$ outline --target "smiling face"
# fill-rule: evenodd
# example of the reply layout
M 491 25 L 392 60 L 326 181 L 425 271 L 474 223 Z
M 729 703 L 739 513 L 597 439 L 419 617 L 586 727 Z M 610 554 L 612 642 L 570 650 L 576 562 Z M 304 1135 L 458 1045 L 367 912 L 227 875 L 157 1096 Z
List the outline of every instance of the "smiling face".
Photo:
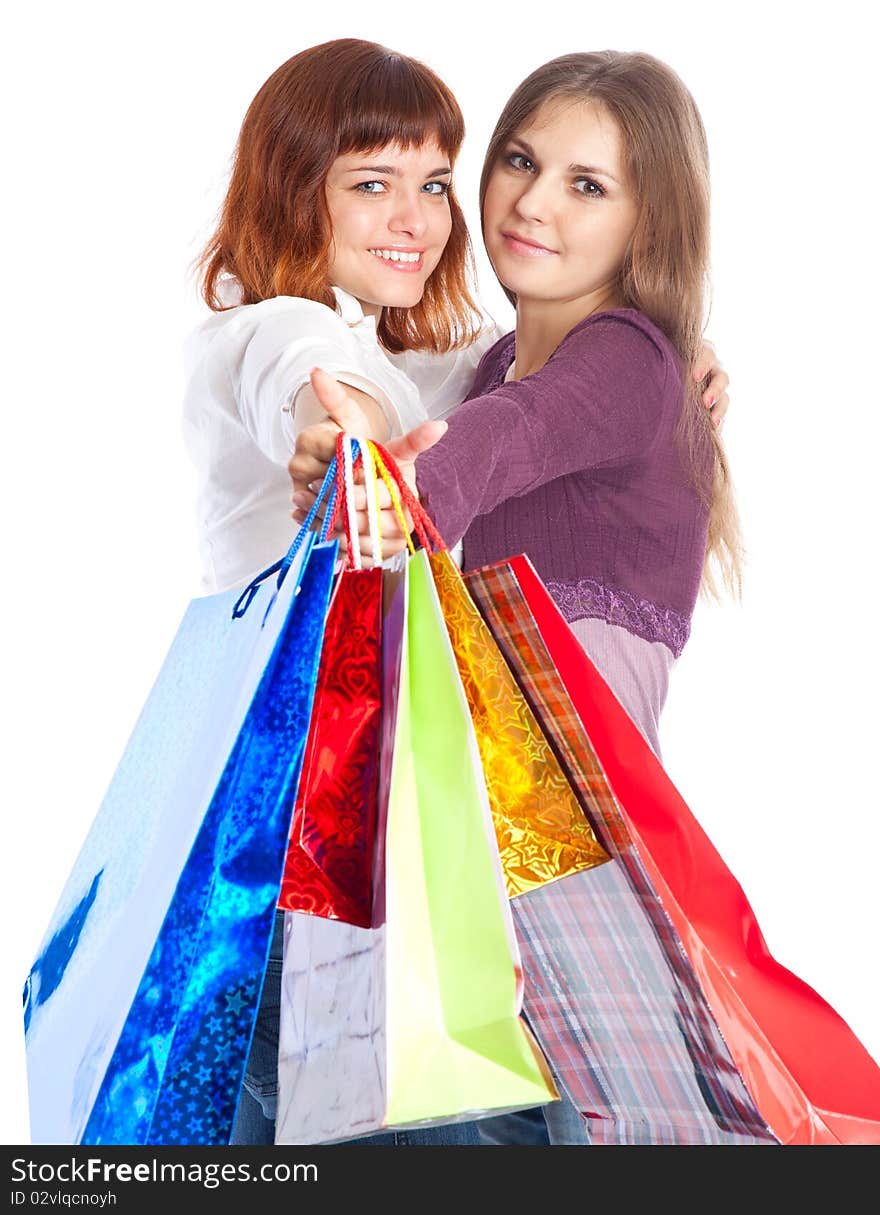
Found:
M 429 276 L 435 270 L 451 233 L 452 221 L 447 195 L 452 171 L 449 158 L 434 140 L 406 149 L 392 143 L 376 150 L 337 156 L 327 175 L 325 189 L 333 234 L 329 268 L 329 280 L 358 299 L 367 313 L 378 317 L 383 307 L 408 308 L 420 302 Z
M 617 124 L 599 103 L 556 98 L 543 103 L 502 149 L 489 179 L 483 210 L 484 239 L 490 260 L 502 284 L 517 295 L 518 306 L 539 303 L 565 306 L 575 313 L 620 305 L 618 277 L 638 216 L 638 206 L 626 176 L 623 143 Z

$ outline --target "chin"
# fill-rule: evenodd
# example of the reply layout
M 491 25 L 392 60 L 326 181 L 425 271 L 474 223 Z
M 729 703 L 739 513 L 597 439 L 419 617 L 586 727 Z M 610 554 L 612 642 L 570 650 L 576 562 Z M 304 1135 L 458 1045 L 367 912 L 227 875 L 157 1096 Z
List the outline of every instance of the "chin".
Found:
M 382 302 L 382 307 L 399 308 L 411 308 L 420 303 L 424 294 L 424 284 L 417 287 L 412 287 L 391 292 L 386 292 Z
M 505 288 L 517 295 L 522 295 L 540 297 L 546 294 L 554 294 L 548 287 L 546 281 L 543 276 L 534 272 L 530 273 L 521 266 L 510 266 L 499 262 L 495 270 L 498 279 Z

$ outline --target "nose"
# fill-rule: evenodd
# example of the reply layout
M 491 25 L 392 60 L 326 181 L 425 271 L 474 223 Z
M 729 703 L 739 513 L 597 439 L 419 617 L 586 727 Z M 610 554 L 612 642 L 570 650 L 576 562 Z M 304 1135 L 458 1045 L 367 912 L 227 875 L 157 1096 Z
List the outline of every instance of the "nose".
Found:
M 415 238 L 423 236 L 428 226 L 426 207 L 430 202 L 430 198 L 419 191 L 399 191 L 396 195 L 393 208 L 388 221 L 388 226 L 391 231 Z
M 523 187 L 514 204 L 515 211 L 524 221 L 543 224 L 552 219 L 553 197 L 553 186 L 549 176 L 542 174 L 537 174 L 524 180 Z

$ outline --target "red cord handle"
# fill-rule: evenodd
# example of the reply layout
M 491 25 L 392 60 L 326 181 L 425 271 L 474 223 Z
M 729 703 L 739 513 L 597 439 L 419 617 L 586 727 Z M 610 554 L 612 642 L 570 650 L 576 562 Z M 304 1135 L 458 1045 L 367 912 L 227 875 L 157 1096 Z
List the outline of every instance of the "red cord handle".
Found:
M 397 485 L 404 504 L 409 511 L 421 545 L 429 552 L 431 551 L 430 539 L 439 551 L 446 551 L 446 545 L 424 506 L 415 496 L 403 477 L 399 467 L 394 459 L 383 445 L 374 441 L 373 445 L 381 457 L 383 462 Z
M 407 484 L 395 459 L 382 444 L 371 440 L 382 461 L 398 488 L 403 503 L 409 512 L 420 543 L 426 551 L 432 552 L 432 543 L 437 551 L 447 551 L 447 547 L 429 514 Z M 329 535 L 334 530 L 341 511 L 348 548 L 348 562 L 351 563 L 352 544 L 344 472 L 344 454 L 343 447 L 344 433 L 340 432 L 336 439 L 336 493 L 329 524 Z M 360 450 L 353 464 L 353 473 L 363 462 L 363 455 Z

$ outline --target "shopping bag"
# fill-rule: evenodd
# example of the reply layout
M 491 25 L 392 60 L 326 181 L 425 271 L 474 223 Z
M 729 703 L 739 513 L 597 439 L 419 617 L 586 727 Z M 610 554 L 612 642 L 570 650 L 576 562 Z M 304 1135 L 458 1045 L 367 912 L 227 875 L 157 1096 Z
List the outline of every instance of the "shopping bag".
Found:
M 568 769 L 580 769 L 593 803 L 593 822 L 602 841 L 630 871 L 630 883 L 643 908 L 663 917 L 669 927 L 656 938 L 696 1008 L 701 1001 L 711 1018 L 702 1037 L 723 1040 L 740 1082 L 728 1081 L 728 1100 L 736 1094 L 741 1124 L 750 1104 L 779 1142 L 790 1144 L 864 1144 L 880 1142 L 880 1070 L 843 1020 L 816 992 L 771 956 L 743 891 L 700 827 L 643 737 L 577 641 L 526 557 L 468 576 L 468 585 L 531 701 L 560 726 L 557 737 L 578 741 L 578 752 Z M 554 897 L 550 888 L 516 904 L 517 922 L 525 964 L 529 967 L 529 938 L 544 952 L 550 917 L 540 900 Z M 533 955 L 535 983 L 526 989 L 525 1006 L 547 1054 L 550 1036 L 541 1033 L 537 1022 L 554 1003 L 539 956 Z M 570 928 L 561 934 L 567 948 L 573 939 Z M 596 873 L 598 882 L 610 875 L 610 866 Z M 708 1080 L 721 1073 L 717 1065 L 703 1076 Z M 724 1108 L 714 1083 L 713 1102 Z M 580 1109 L 592 1108 L 581 1093 Z M 700 1040 L 689 1030 L 690 1043 Z
M 540 727 L 511 674 L 491 634 L 471 600 L 462 577 L 426 511 L 407 488 L 397 466 L 384 447 L 374 444 L 380 467 L 396 485 L 412 515 L 424 547 L 430 551 L 430 569 L 474 725 L 508 896 L 513 896 L 568 874 L 603 863 L 608 859 Z
M 429 556 L 432 574 L 474 725 L 489 796 L 507 892 L 510 897 L 608 860 L 565 774 L 495 642 L 470 597 L 458 569 L 447 551 L 441 550 Z
M 560 760 L 611 859 L 610 863 L 516 898 L 512 905 L 525 972 L 524 1009 L 560 1084 L 583 1117 L 586 1141 L 599 1144 L 747 1145 L 776 1143 L 737 1071 L 694 972 L 644 870 L 610 788 L 545 650 L 536 625 L 508 568 L 503 564 L 466 575 L 466 582 Z
M 362 569 L 356 532 L 349 527 L 349 567 L 339 575 L 325 631 L 316 696 L 279 906 L 369 927 L 372 890 L 370 858 L 375 838 L 376 783 L 381 702 L 379 683 L 381 581 L 378 569 Z M 458 569 L 419 503 L 408 501 L 427 543 L 438 546 L 431 558 L 432 572 L 474 723 L 508 892 L 510 896 L 607 859 L 489 632 L 470 599 Z M 394 462 L 383 447 L 370 443 L 363 451 L 377 461 L 383 477 L 406 497 L 407 491 Z M 333 517 L 348 509 L 344 482 L 345 454 L 340 435 L 336 460 L 337 491 Z M 356 441 L 352 446 L 352 473 L 362 459 Z
M 337 546 L 318 542 L 304 530 L 287 555 L 245 589 L 196 599 L 190 603 L 63 891 L 25 986 L 25 1035 L 32 1137 L 34 1143 L 223 1143 L 229 1139 L 263 977 L 295 790 L 300 769 Z
M 301 781 L 297 798 L 278 906 L 370 927 L 372 915 L 372 878 L 377 802 L 381 700 L 382 610 L 382 572 L 380 568 L 343 570 L 337 578 L 322 644 L 318 681 Z
M 558 1096 L 543 1058 L 520 1016 L 521 972 L 478 747 L 425 551 L 405 560 L 401 574 L 386 576 L 389 598 L 383 626 L 386 638 L 400 638 L 400 645 L 386 648 L 383 761 L 380 767 L 380 839 L 374 921 L 370 929 L 298 913 L 287 913 L 283 970 L 276 1143 L 337 1142 L 391 1127 L 428 1125 L 545 1103 Z

